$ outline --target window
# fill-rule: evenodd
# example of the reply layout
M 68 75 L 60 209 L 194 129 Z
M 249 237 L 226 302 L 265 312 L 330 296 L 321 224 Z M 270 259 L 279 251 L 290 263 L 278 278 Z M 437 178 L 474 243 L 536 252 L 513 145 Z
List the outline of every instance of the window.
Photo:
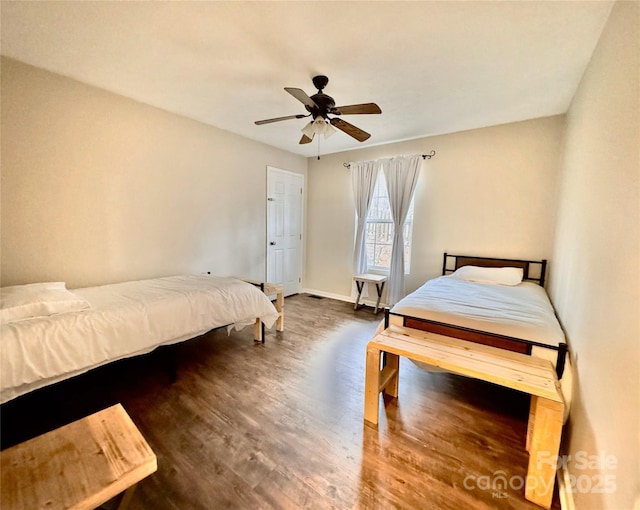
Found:
M 366 234 L 365 239 L 367 255 L 367 264 L 370 269 L 379 270 L 388 270 L 390 266 L 394 229 L 384 174 L 381 170 L 378 175 L 372 200 L 366 222 Z M 404 226 L 403 232 L 404 238 L 404 255 L 405 273 L 409 273 L 412 236 L 412 230 L 414 205 L 412 199 Z

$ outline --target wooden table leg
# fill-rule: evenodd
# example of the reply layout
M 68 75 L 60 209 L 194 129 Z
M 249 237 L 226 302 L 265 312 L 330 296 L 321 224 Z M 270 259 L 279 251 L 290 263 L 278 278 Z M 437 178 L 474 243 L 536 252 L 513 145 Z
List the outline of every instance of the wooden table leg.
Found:
M 527 432 L 529 451 L 530 455 L 525 488 L 525 498 L 547 509 L 551 507 L 563 423 L 564 405 L 563 403 L 531 395 L 531 409 L 529 421 L 532 430 Z
M 380 284 L 376 284 L 377 295 L 377 299 L 374 311 L 375 314 L 379 313 L 378 312 L 379 306 L 382 294 L 384 287 L 385 283 L 384 281 Z
M 372 425 L 377 426 L 378 422 L 379 408 L 379 385 L 380 363 L 381 351 L 375 348 L 367 347 L 366 358 L 365 383 L 364 408 L 364 421 Z
M 356 283 L 357 291 L 357 295 L 354 306 L 354 310 L 357 310 L 359 306 L 359 302 L 364 285 L 364 283 L 365 282 L 356 280 L 355 283 Z

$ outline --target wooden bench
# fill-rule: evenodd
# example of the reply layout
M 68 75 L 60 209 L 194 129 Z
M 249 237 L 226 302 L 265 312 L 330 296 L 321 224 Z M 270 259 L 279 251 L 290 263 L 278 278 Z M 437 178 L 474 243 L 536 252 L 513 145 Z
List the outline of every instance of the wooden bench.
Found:
M 122 510 L 126 507 L 138 482 L 157 470 L 157 459 L 151 449 L 121 405 L 117 404 L 104 410 L 0 452 L 1 471 L 0 508 L 7 510 L 42 509 L 57 510 L 71 509 L 80 510 L 96 508 L 123 492 L 118 508 Z
M 276 322 L 276 330 L 281 332 L 284 331 L 284 289 L 282 284 L 278 284 L 261 281 L 238 276 L 233 277 L 256 286 L 260 288 L 267 296 L 275 296 L 275 301 L 274 305 L 278 313 L 278 318 Z M 264 328 L 261 320 L 258 317 L 254 325 L 254 338 L 258 341 L 262 341 L 264 344 Z
M 551 362 L 521 354 L 413 329 L 392 326 L 373 338 L 367 345 L 366 362 L 364 414 L 364 422 L 377 427 L 379 411 L 379 392 L 398 398 L 399 355 L 454 373 L 486 381 L 530 394 L 531 400 L 526 442 L 526 449 L 530 454 L 525 489 L 525 498 L 545 508 L 550 508 L 552 500 L 563 422 L 564 402 L 556 374 Z M 385 358 L 381 369 L 381 353 Z

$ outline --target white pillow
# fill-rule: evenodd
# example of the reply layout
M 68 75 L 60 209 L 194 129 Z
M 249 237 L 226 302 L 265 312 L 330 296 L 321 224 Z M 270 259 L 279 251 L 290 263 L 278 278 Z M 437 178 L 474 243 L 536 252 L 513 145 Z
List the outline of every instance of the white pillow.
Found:
M 0 322 L 5 323 L 31 318 L 84 310 L 91 307 L 90 303 L 83 298 L 67 290 L 64 282 L 49 282 L 6 287 L 0 288 Z
M 523 279 L 523 269 L 514 267 L 490 267 L 468 266 L 463 266 L 450 275 L 453 278 L 475 282 L 493 284 L 513 286 L 521 283 Z

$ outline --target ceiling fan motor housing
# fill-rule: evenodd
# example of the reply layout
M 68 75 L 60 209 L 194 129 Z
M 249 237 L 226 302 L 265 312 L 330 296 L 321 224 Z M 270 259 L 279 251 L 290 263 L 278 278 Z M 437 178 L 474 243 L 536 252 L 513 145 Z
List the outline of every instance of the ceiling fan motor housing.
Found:
M 332 97 L 331 97 L 321 92 L 327 85 L 329 80 L 327 76 L 323 75 L 317 75 L 312 78 L 312 81 L 318 92 L 310 97 L 319 108 L 305 105 L 305 108 L 312 114 L 313 120 L 319 116 L 327 120 L 327 113 L 334 113 L 331 111 L 335 106 L 335 102 Z
M 310 97 L 317 106 L 317 108 L 310 106 L 305 105 L 305 107 L 312 115 L 314 119 L 318 116 L 321 116 L 326 119 L 328 113 L 333 113 L 332 110 L 335 106 L 335 102 L 333 98 L 323 93 L 319 92 L 320 93 L 315 94 Z

